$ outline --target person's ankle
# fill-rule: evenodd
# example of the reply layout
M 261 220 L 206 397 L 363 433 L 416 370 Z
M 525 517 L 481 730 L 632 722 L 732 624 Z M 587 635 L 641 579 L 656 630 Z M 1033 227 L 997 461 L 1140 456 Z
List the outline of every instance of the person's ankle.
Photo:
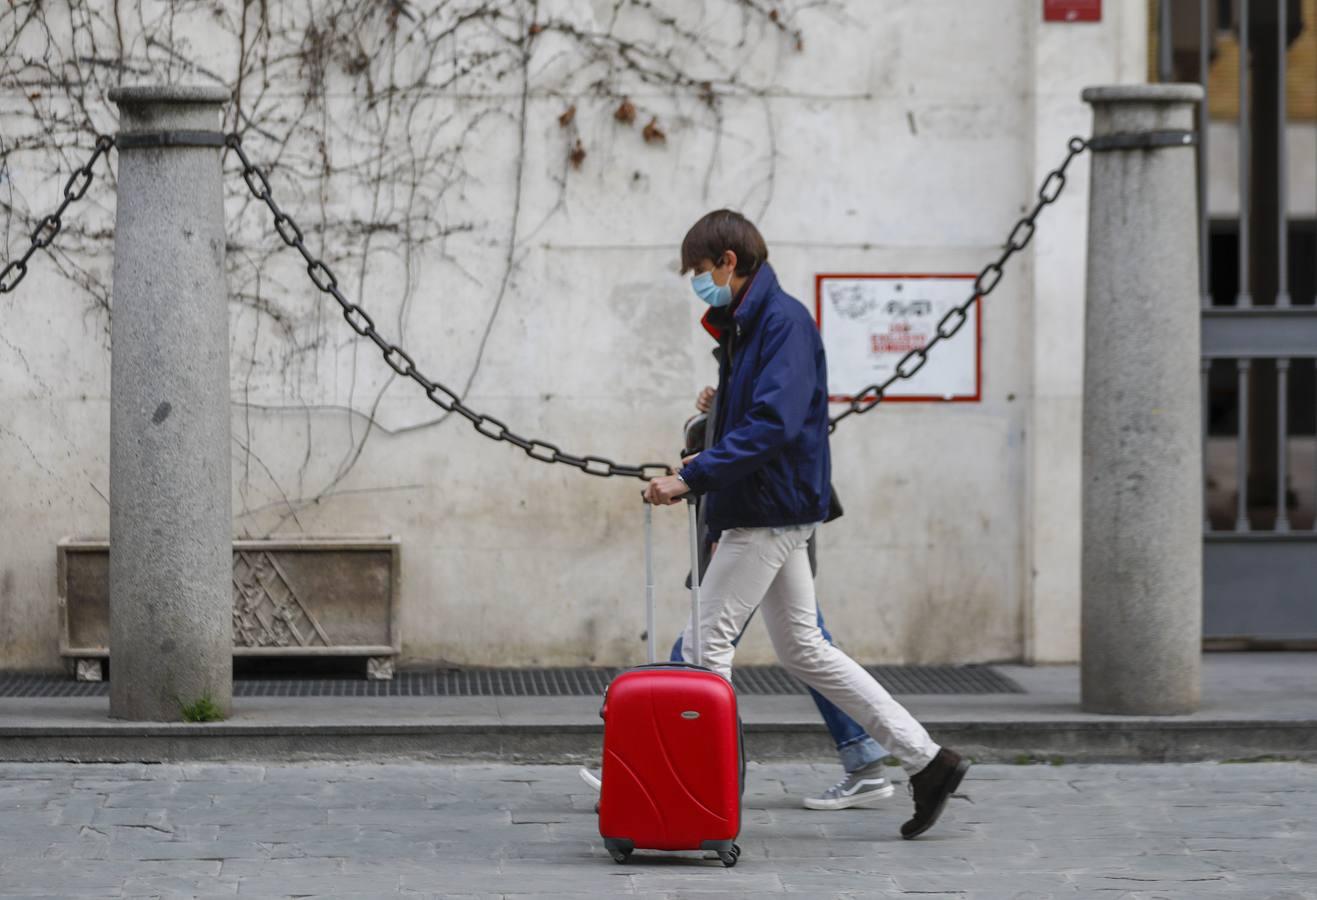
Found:
M 880 759 L 865 763 L 854 769 L 847 770 L 847 775 L 864 775 L 881 774 L 884 770 L 884 762 Z
M 933 774 L 948 765 L 952 768 L 961 760 L 960 755 L 954 751 L 944 747 L 939 747 L 923 767 L 911 775 L 911 779 Z
M 870 737 L 866 735 L 838 746 L 838 752 L 843 769 L 848 773 L 857 771 L 876 762 L 883 762 L 887 757 L 887 752 Z

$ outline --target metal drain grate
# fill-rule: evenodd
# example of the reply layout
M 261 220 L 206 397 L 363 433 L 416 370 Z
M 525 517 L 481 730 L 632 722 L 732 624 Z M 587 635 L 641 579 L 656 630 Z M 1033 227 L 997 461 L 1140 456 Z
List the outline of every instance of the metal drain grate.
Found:
M 444 696 L 599 696 L 613 678 L 623 670 L 615 668 L 583 668 L 447 670 L 436 673 L 436 694 Z
M 241 679 L 234 682 L 234 695 L 240 697 L 304 697 L 585 696 L 599 696 L 621 668 L 573 668 L 432 670 L 400 670 L 392 681 L 368 681 L 363 678 Z M 931 665 L 927 666 L 870 666 L 865 668 L 893 694 L 1000 694 L 1025 692 L 1017 683 L 988 666 Z M 83 697 L 108 696 L 109 682 L 78 682 L 62 676 L 0 674 L 0 697 Z M 806 689 L 780 666 L 741 667 L 734 671 L 734 683 L 740 695 L 790 695 L 802 693 Z
M 864 667 L 892 694 L 928 694 L 951 695 L 1024 693 L 1023 687 L 989 666 L 979 665 L 881 665 Z M 779 666 L 743 667 L 733 671 L 733 681 L 740 695 L 779 695 L 803 693 L 807 688 Z

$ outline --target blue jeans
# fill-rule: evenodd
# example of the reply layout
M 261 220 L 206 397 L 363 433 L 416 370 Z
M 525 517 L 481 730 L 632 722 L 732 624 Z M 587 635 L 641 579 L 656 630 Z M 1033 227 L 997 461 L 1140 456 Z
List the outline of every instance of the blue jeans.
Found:
M 843 767 L 848 774 L 885 758 L 887 754 L 883 747 L 867 734 L 859 724 L 822 695 L 810 688 L 809 692 L 817 707 L 836 746 Z M 682 636 L 678 636 L 671 653 L 670 661 L 682 662 Z M 833 642 L 831 634 L 826 630 L 821 609 L 818 613 L 818 625 L 824 637 L 829 643 Z M 737 645 L 744 633 L 743 629 L 732 644 Z M 753 617 L 753 613 L 746 626 Z

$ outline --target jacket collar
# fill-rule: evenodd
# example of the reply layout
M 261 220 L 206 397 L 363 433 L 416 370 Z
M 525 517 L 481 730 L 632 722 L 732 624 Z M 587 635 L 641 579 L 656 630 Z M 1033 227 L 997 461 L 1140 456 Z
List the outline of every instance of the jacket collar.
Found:
M 775 272 L 766 261 L 758 269 L 740 300 L 731 308 L 710 308 L 702 318 L 702 324 L 707 332 L 720 342 L 733 323 L 742 335 L 751 330 L 760 317 L 769 297 L 777 292 L 779 285 Z

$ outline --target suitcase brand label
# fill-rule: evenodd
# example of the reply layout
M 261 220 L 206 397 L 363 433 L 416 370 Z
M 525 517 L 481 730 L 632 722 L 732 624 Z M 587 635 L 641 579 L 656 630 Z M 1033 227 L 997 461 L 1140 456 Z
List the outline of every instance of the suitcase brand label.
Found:
M 681 716 L 685 719 L 691 720 L 700 718 L 700 713 L 692 710 L 682 711 Z

